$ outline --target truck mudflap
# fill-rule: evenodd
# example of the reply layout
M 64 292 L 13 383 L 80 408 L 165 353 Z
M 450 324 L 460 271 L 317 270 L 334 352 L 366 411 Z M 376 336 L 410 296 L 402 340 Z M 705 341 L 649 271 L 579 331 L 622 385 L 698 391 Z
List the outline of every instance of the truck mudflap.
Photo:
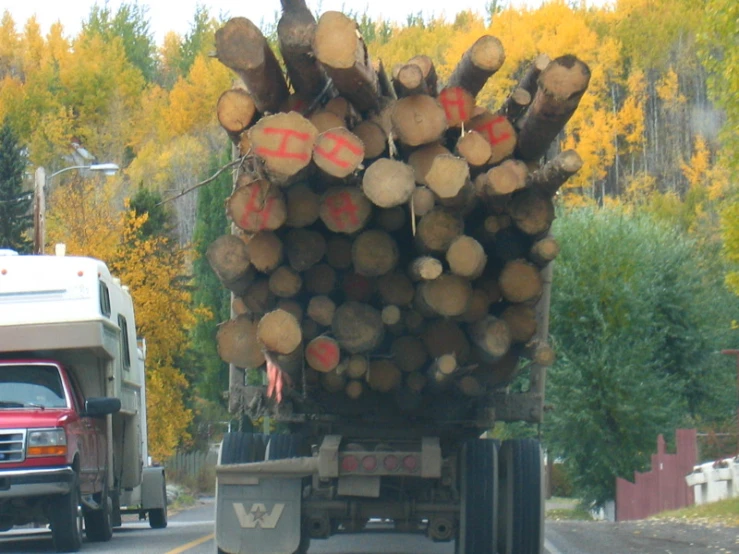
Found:
M 218 476 L 216 491 L 216 522 L 215 537 L 218 550 L 228 554 L 293 554 L 299 549 L 301 538 L 301 507 L 302 479 L 293 477 L 260 477 L 232 471 Z

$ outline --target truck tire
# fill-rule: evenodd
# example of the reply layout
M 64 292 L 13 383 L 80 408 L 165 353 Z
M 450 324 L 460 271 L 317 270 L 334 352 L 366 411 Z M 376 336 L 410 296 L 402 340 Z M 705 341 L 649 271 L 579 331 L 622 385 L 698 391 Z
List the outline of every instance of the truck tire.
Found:
M 266 436 L 261 434 L 234 432 L 228 432 L 224 436 L 221 448 L 220 463 L 224 465 L 231 464 L 256 462 L 265 460 Z
M 93 510 L 85 511 L 84 515 L 85 527 L 85 533 L 88 540 L 92 542 L 106 542 L 111 540 L 113 532 L 113 525 L 112 518 L 113 504 L 108 492 L 107 485 L 100 495 L 99 501 L 101 508 L 97 510 Z
M 543 467 L 542 453 L 539 442 L 533 439 L 515 439 L 504 441 L 500 449 L 500 505 L 498 525 L 499 531 L 498 554 L 539 554 L 543 553 L 544 531 Z
M 497 471 L 498 441 L 487 439 L 476 439 L 465 442 L 461 451 L 460 470 L 461 481 L 460 488 L 461 496 L 460 522 L 457 534 L 455 550 L 456 554 L 475 554 L 495 552 L 496 540 L 496 519 L 498 486 Z
M 166 484 L 163 483 L 162 488 L 163 501 L 164 507 L 162 508 L 150 509 L 148 514 L 149 518 L 150 527 L 154 529 L 161 529 L 166 528 L 168 523 L 167 506 L 167 497 Z
M 51 527 L 53 544 L 57 552 L 77 552 L 81 548 L 83 529 L 83 516 L 80 504 L 80 493 L 78 480 L 76 477 L 73 482 L 69 493 L 57 496 L 50 502 L 49 511 L 49 518 Z

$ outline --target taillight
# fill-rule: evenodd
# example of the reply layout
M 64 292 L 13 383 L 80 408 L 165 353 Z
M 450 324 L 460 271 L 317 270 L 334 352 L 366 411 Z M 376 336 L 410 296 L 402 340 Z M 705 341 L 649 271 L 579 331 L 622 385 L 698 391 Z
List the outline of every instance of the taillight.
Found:
M 403 458 L 403 465 L 404 469 L 409 470 L 407 471 L 413 472 L 417 471 L 418 467 L 418 460 L 416 456 L 412 455 L 408 455 Z
M 352 472 L 356 471 L 359 467 L 359 462 L 357 458 L 351 454 L 347 456 L 343 457 L 341 464 L 341 468 L 343 472 Z
M 399 462 L 398 458 L 394 455 L 387 455 L 384 459 L 383 464 L 386 470 L 393 471 L 397 470 L 399 466 Z
M 362 461 L 362 468 L 368 472 L 372 472 L 376 470 L 377 466 L 377 459 L 374 455 L 370 455 L 364 457 Z

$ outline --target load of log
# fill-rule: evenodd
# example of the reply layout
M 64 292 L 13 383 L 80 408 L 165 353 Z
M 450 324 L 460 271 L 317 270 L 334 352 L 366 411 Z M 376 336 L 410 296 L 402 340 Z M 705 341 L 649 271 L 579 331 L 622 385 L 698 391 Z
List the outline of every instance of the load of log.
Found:
M 560 247 L 550 233 L 558 190 L 583 166 L 576 151 L 551 152 L 553 142 L 573 114 L 589 83 L 589 67 L 572 54 L 553 59 L 538 55 L 501 107 L 476 105 L 478 93 L 506 61 L 502 43 L 490 34 L 480 37 L 463 56 L 445 83 L 438 77 L 432 59 L 421 54 L 387 72 L 380 60 L 371 60 L 356 22 L 340 12 L 327 11 L 316 20 L 302 0 L 282 0 L 283 13 L 277 28 L 284 70 L 256 25 L 241 16 L 229 20 L 216 34 L 216 57 L 238 75 L 238 84 L 223 93 L 217 107 L 219 121 L 242 157 L 231 196 L 223 201 L 234 231 L 211 244 L 207 260 L 233 299 L 233 319 L 218 326 L 218 352 L 225 361 L 241 369 L 277 368 L 288 376 L 277 398 L 398 409 L 405 413 L 435 413 L 439 398 L 459 398 L 462 405 L 509 384 L 528 358 L 529 363 L 547 365 L 555 358 L 541 323 L 545 302 L 538 303 L 547 285 L 544 270 L 556 258 Z

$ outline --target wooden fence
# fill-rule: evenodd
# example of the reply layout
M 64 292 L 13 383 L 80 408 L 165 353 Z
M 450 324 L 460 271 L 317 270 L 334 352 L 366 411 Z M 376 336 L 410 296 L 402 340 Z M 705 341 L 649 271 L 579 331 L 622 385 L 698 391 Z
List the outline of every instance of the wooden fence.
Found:
M 194 482 L 206 475 L 209 469 L 215 467 L 217 458 L 217 452 L 211 451 L 178 452 L 167 461 L 165 465 L 167 469 L 168 477 L 184 482 Z
M 652 470 L 644 473 L 635 472 L 634 483 L 618 477 L 616 491 L 616 521 L 644 519 L 659 512 L 694 505 L 693 490 L 686 483 L 685 476 L 692 471 L 697 462 L 697 434 L 695 429 L 677 429 L 676 434 L 676 454 L 666 454 L 664 437 L 660 434 L 657 440 L 657 453 L 651 456 Z

